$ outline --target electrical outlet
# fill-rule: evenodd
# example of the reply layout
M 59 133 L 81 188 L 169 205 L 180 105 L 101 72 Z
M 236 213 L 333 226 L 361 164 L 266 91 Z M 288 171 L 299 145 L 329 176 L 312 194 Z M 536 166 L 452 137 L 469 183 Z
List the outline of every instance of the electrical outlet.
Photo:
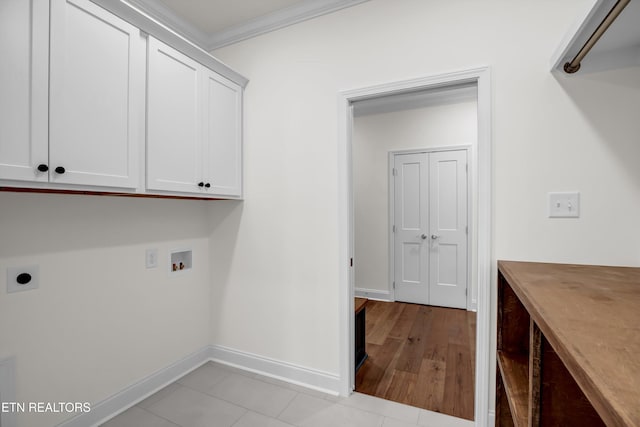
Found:
M 158 265 L 158 250 L 154 248 L 155 249 L 147 249 L 146 252 L 146 268 L 149 269 L 156 268 Z
M 11 267 L 7 269 L 7 293 L 19 292 L 36 289 L 39 287 L 39 266 L 28 266 L 26 267 Z
M 549 218 L 578 218 L 580 215 L 580 192 L 559 192 L 557 193 L 549 193 Z

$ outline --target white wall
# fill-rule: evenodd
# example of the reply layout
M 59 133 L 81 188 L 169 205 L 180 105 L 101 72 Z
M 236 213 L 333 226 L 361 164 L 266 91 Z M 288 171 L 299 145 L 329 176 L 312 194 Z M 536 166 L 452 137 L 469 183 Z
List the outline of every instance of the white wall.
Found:
M 0 291 L 0 358 L 16 355 L 18 400 L 85 400 L 97 402 L 211 342 L 334 375 L 339 375 L 338 270 L 347 260 L 338 260 L 337 99 L 338 91 L 484 65 L 492 66 L 494 193 L 493 258 L 631 265 L 640 265 L 640 168 L 636 167 L 640 152 L 640 73 L 638 68 L 558 79 L 548 72 L 549 58 L 566 30 L 590 0 L 517 2 L 502 0 L 440 2 L 420 0 L 374 0 L 219 50 L 215 54 L 251 79 L 246 94 L 245 139 L 245 202 L 205 202 L 0 193 L 0 290 L 6 286 L 4 272 L 7 266 L 40 264 L 42 286 L 36 291 L 8 295 Z M 148 271 L 144 268 L 144 249 L 157 246 L 163 260 L 169 248 L 187 245 L 196 249 L 194 263 L 203 267 L 179 280 L 168 278 L 162 270 Z M 578 189 L 582 195 L 582 217 L 577 220 L 546 219 L 546 192 Z M 64 415 L 33 415 L 21 419 L 20 426 L 48 426 L 63 420 Z
M 410 149 L 418 149 L 459 145 L 475 146 L 477 139 L 477 100 L 467 100 L 387 113 L 359 116 L 354 119 L 352 140 L 354 203 L 354 284 L 357 291 L 371 293 L 372 297 L 389 297 L 390 290 L 389 275 L 389 152 Z
M 201 202 L 66 195 L 0 193 L 0 358 L 15 356 L 17 402 L 98 402 L 153 373 L 206 346 L 209 342 L 210 293 L 208 259 L 209 240 L 204 236 L 207 225 L 205 216 L 206 208 Z M 35 265 L 40 267 L 40 286 L 37 290 L 8 294 L 6 292 L 6 267 Z M 167 271 L 168 251 L 177 247 L 188 247 L 194 250 L 194 269 L 190 274 L 170 278 Z M 42 427 L 56 425 L 71 414 L 18 414 L 18 427 Z M 160 267 L 150 270 L 145 269 L 145 252 L 146 248 L 158 248 Z
M 251 79 L 246 91 L 245 154 L 246 201 L 243 207 L 229 211 L 223 222 L 231 225 L 235 231 L 212 230 L 212 251 L 223 253 L 230 263 L 213 268 L 214 294 L 224 297 L 212 300 L 217 321 L 212 338 L 214 343 L 324 371 L 339 374 L 338 269 L 346 260 L 338 260 L 338 124 L 337 95 L 339 91 L 485 65 L 492 66 L 493 141 L 493 259 L 509 259 L 640 265 L 640 227 L 636 226 L 640 207 L 640 142 L 640 119 L 640 73 L 637 68 L 557 79 L 549 71 L 550 58 L 569 26 L 591 3 L 587 0 L 513 2 L 502 0 L 440 2 L 420 0 L 372 1 L 218 50 L 214 54 Z M 582 196 L 582 218 L 575 220 L 553 220 L 546 218 L 546 192 L 578 189 Z

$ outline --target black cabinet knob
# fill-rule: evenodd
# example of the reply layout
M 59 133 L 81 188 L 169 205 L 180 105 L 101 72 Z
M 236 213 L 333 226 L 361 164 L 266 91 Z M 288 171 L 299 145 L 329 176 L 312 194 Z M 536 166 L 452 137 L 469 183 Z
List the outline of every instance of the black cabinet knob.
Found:
M 210 188 L 211 186 L 211 184 L 209 183 L 207 183 L 203 186 L 206 188 Z
M 37 170 L 41 172 L 47 172 L 49 170 L 48 165 L 44 164 L 41 164 L 37 166 Z
M 204 187 L 205 183 L 204 185 L 204 182 L 199 182 L 198 185 L 200 187 Z
M 59 166 L 55 168 L 55 172 L 58 174 L 64 174 L 66 170 L 65 169 L 64 167 L 60 166 Z
M 32 277 L 29 273 L 20 273 L 16 278 L 16 282 L 21 285 L 23 285 L 27 284 L 31 281 Z

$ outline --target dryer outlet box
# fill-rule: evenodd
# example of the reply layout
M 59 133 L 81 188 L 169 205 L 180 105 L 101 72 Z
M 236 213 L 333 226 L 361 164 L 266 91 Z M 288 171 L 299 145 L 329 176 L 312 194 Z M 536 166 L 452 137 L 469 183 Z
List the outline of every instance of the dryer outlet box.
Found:
M 37 289 L 39 286 L 39 266 L 28 266 L 26 267 L 11 267 L 7 268 L 7 293 L 11 293 Z

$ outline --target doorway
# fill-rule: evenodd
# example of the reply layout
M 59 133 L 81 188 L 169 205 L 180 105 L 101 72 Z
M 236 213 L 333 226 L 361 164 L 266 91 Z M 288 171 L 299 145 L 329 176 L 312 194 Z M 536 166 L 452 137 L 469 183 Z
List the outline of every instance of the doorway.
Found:
M 491 415 L 488 407 L 490 390 L 489 346 L 490 282 L 490 196 L 491 182 L 490 163 L 490 75 L 488 67 L 439 75 L 342 92 L 339 97 L 340 107 L 339 125 L 340 129 L 339 180 L 339 221 L 340 237 L 339 241 L 340 271 L 340 312 L 341 394 L 348 395 L 354 390 L 355 384 L 353 300 L 354 294 L 354 271 L 353 267 L 354 241 L 352 155 L 352 142 L 354 103 L 359 101 L 380 99 L 393 95 L 411 95 L 424 90 L 446 91 L 462 84 L 474 84 L 478 94 L 478 138 L 470 150 L 470 172 L 473 178 L 470 190 L 475 197 L 470 220 L 470 228 L 475 230 L 470 240 L 474 254 L 471 264 L 470 277 L 476 293 L 474 303 L 477 307 L 478 315 L 476 338 L 475 377 L 475 421 L 477 426 L 488 426 Z
M 468 258 L 467 248 L 468 200 L 467 156 L 477 140 L 477 91 L 475 85 L 461 85 L 445 90 L 428 90 L 411 95 L 411 102 L 401 102 L 407 95 L 354 103 L 353 145 L 354 218 L 354 285 L 357 298 L 375 290 L 389 292 L 385 302 L 369 299 L 365 306 L 365 348 L 367 356 L 356 373 L 355 391 L 381 398 L 469 420 L 473 419 L 474 384 L 472 364 L 475 352 L 475 313 L 467 312 Z M 378 104 L 374 110 L 368 106 L 371 102 Z

